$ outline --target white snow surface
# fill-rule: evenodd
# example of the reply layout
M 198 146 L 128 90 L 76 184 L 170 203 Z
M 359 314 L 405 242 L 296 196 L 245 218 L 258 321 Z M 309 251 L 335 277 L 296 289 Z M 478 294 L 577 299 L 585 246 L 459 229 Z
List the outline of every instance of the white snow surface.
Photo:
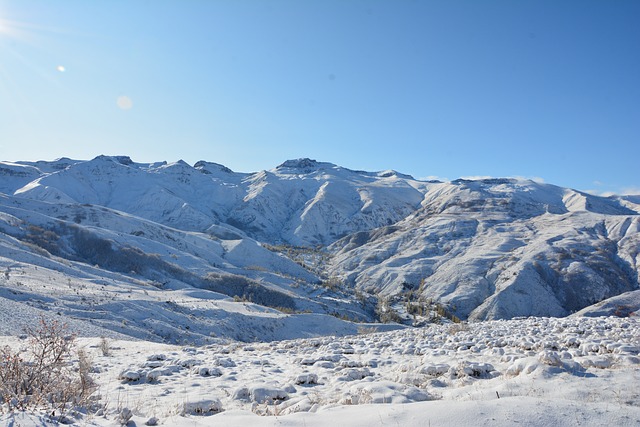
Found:
M 421 181 L 392 170 L 376 172 L 354 171 L 329 163 L 305 159 L 289 160 L 268 171 L 240 174 L 213 162 L 137 163 L 125 156 L 101 156 L 89 161 L 62 158 L 51 162 L 0 162 L 0 343 L 15 351 L 25 348 L 24 330 L 39 318 L 63 320 L 78 337 L 76 344 L 90 352 L 97 389 L 91 411 L 69 412 L 65 422 L 80 426 L 116 426 L 131 417 L 128 425 L 206 426 L 211 425 L 487 426 L 640 425 L 640 318 L 640 260 L 640 202 L 637 196 L 599 197 L 557 186 L 516 179 Z M 0 426 L 53 426 L 49 415 L 35 412 L 0 414 Z M 377 324 L 376 302 L 384 300 L 402 323 Z M 434 309 L 433 303 L 468 322 L 453 324 Z M 109 356 L 100 352 L 102 336 L 110 343 Z
M 598 314 L 614 314 L 620 307 L 608 299 L 640 289 L 640 219 L 637 196 L 599 197 L 566 188 L 520 179 L 455 180 L 451 182 L 421 181 L 392 170 L 376 172 L 354 171 L 329 163 L 306 159 L 289 160 L 270 170 L 240 174 L 213 162 L 137 163 L 125 156 L 101 156 L 88 161 L 61 159 L 50 162 L 0 162 L 0 242 L 0 269 L 5 269 L 4 304 L 30 304 L 71 318 L 90 319 L 115 332 L 133 333 L 135 337 L 173 342 L 182 334 L 162 322 L 152 329 L 138 316 L 132 319 L 136 328 L 115 328 L 116 321 L 106 325 L 100 313 L 118 308 L 120 313 L 155 312 L 194 318 L 196 324 L 213 318 L 211 326 L 187 337 L 200 343 L 211 334 L 246 340 L 258 339 L 253 325 L 239 333 L 225 317 L 233 298 L 253 302 L 257 312 L 271 313 L 274 309 L 301 314 L 337 315 L 352 333 L 358 327 L 347 320 L 376 322 L 375 299 L 388 298 L 407 324 L 424 322 L 403 312 L 405 304 L 435 301 L 460 319 L 506 319 L 519 316 L 566 316 L 597 304 Z M 45 285 L 17 279 L 10 271 L 34 271 L 37 266 L 41 283 L 61 271 L 68 286 L 50 296 Z M 95 283 L 108 276 L 115 289 L 132 289 L 130 297 L 107 304 L 109 292 L 98 300 L 85 282 Z M 190 313 L 169 303 L 180 295 L 164 295 L 164 291 L 178 291 L 197 296 Z M 637 299 L 630 299 L 622 311 L 638 312 Z M 215 292 L 218 306 L 208 308 L 207 292 Z M 19 286 L 26 286 L 34 297 L 21 299 Z M 327 333 L 337 333 L 335 320 L 327 318 Z M 307 333 L 323 333 L 315 328 Z
M 132 414 L 128 425 L 213 426 L 319 426 L 334 425 L 357 426 L 397 425 L 408 426 L 559 426 L 636 426 L 640 421 L 640 320 L 636 318 L 595 317 L 571 317 L 567 318 L 536 318 L 429 326 L 395 331 L 339 337 L 324 337 L 250 344 L 224 340 L 204 346 L 176 346 L 140 341 L 109 340 L 109 355 L 103 355 L 99 338 L 82 338 L 76 343 L 90 354 L 93 368 L 92 376 L 97 383 L 93 413 L 68 413 L 65 423 L 81 426 L 116 426 L 120 413 Z M 49 426 L 47 415 L 35 412 L 0 415 L 0 425 Z M 27 342 L 14 337 L 3 337 L 0 341 L 17 349 Z
M 274 169 L 250 174 L 236 173 L 220 165 L 199 161 L 193 168 L 184 162 L 145 164 L 134 163 L 127 157 L 100 156 L 90 161 L 73 163 L 66 168 L 52 173 L 43 173 L 37 178 L 26 184 L 26 169 L 35 167 L 23 164 L 20 179 L 14 178 L 13 187 L 0 189 L 8 193 L 50 202 L 87 203 L 104 206 L 130 213 L 164 224 L 195 231 L 203 231 L 213 223 L 223 222 L 243 228 L 261 240 L 286 242 L 305 245 L 327 244 L 339 237 L 364 227 L 372 228 L 400 220 L 414 210 L 422 202 L 425 184 L 408 176 L 389 171 L 374 173 L 348 170 L 332 164 L 306 159 L 288 161 Z M 0 171 L 13 178 L 17 172 L 12 172 L 21 164 L 5 165 Z
M 328 268 L 331 274 L 341 277 L 358 289 L 380 291 L 389 295 L 397 295 L 403 287 L 419 291 L 423 297 L 446 303 L 460 318 L 495 319 L 519 316 L 565 316 L 611 297 L 639 288 L 640 217 L 636 212 L 605 199 L 550 185 L 518 180 L 496 180 L 468 181 L 460 180 L 453 183 L 434 184 L 426 196 L 421 209 L 391 226 L 368 232 L 354 233 L 332 244 L 329 250 L 335 254 Z

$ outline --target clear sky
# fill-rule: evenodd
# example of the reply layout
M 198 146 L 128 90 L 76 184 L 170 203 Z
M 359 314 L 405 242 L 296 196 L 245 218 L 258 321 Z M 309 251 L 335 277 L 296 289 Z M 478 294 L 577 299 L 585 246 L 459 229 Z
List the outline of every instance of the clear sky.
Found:
M 0 0 L 0 160 L 51 160 L 62 156 L 86 160 L 101 154 L 131 156 L 135 162 L 212 160 L 244 173 L 271 168 L 290 158 L 308 157 L 354 169 L 375 170 L 394 169 L 420 178 L 437 177 L 448 179 L 469 176 L 521 176 L 582 190 L 640 193 L 640 1 L 498 0 L 232 0 Z

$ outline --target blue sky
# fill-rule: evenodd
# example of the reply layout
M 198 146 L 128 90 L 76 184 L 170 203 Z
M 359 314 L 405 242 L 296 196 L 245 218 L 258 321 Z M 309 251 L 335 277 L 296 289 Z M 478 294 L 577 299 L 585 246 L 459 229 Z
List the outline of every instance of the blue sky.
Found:
M 199 0 L 0 0 L 0 160 L 50 160 L 62 156 L 86 160 L 101 154 L 125 154 L 139 162 L 184 160 L 191 164 L 203 159 L 246 172 L 272 168 L 287 159 L 309 157 L 354 169 L 374 170 L 393 169 L 419 177 L 522 176 L 583 190 L 640 193 L 640 1 L 567 1 L 291 0 Z

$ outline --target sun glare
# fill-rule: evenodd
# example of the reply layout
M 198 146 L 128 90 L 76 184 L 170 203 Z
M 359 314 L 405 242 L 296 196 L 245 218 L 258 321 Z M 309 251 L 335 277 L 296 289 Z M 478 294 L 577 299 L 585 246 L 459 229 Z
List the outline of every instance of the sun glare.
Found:
M 1 18 L 0 19 L 0 38 L 5 38 L 20 39 L 25 38 L 24 30 L 20 29 L 24 26 L 17 22 Z
M 32 45 L 37 44 L 39 39 L 48 37 L 52 34 L 63 33 L 64 31 L 56 28 L 44 26 L 37 24 L 28 22 L 12 20 L 0 17 L 0 38 L 9 38 Z
M 7 25 L 5 20 L 0 18 L 0 35 L 4 35 L 6 33 L 7 29 Z

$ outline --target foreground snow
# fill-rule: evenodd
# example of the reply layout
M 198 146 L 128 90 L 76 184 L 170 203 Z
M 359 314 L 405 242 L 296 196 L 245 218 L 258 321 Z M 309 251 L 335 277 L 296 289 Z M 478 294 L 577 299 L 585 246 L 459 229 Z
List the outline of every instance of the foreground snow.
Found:
M 444 325 L 338 338 L 328 337 L 251 344 L 228 341 L 201 347 L 179 347 L 140 341 L 110 341 L 109 355 L 103 355 L 100 338 L 84 338 L 79 341 L 92 355 L 98 389 L 95 395 L 95 415 L 76 414 L 72 420 L 76 425 L 107 426 L 118 425 L 121 414 L 131 411 L 130 425 L 158 424 L 176 426 L 243 425 L 313 426 L 336 425 L 371 426 L 483 425 L 500 426 L 522 425 L 541 426 L 574 425 L 638 425 L 640 418 L 640 322 L 639 318 L 532 318 L 516 320 Z M 46 419 L 35 414 L 13 414 L 0 418 L 1 425 L 46 425 Z M 15 337 L 5 337 L 0 341 L 15 346 L 25 344 Z

